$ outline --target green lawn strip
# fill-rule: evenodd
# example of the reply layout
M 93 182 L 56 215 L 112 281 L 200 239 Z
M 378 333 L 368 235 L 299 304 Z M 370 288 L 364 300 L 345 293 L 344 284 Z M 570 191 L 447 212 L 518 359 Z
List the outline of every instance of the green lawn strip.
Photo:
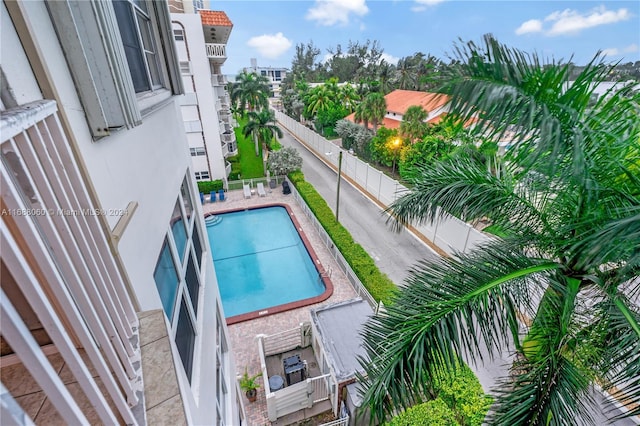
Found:
M 238 119 L 239 127 L 234 129 L 238 147 L 238 153 L 240 168 L 240 179 L 247 179 L 263 177 L 264 173 L 262 157 L 262 150 L 260 146 L 260 156 L 255 156 L 255 145 L 253 139 L 250 137 L 246 137 L 242 134 L 242 130 L 246 122 L 246 118 Z
M 380 271 L 371 257 L 360 245 L 355 242 L 350 234 L 335 218 L 334 214 L 324 199 L 320 196 L 312 185 L 304 180 L 304 175 L 300 172 L 289 173 L 289 178 L 318 220 L 329 235 L 338 249 L 342 254 L 362 283 L 376 301 L 381 301 L 385 304 L 390 304 L 398 290 L 396 286 L 387 276 Z

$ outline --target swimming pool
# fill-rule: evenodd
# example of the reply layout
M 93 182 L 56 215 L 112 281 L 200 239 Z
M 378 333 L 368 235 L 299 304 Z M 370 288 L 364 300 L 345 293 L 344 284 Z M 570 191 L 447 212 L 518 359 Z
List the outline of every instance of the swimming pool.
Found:
M 318 302 L 329 297 L 332 287 L 313 250 L 301 235 L 287 206 L 278 205 L 265 207 L 221 213 L 216 213 L 215 218 L 209 217 L 205 220 L 225 315 L 229 324 L 279 312 Z

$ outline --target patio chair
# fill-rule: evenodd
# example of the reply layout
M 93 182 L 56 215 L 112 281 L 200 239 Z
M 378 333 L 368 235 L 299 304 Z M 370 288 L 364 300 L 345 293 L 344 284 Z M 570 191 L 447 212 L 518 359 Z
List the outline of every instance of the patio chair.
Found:
M 244 198 L 247 199 L 251 198 L 251 192 L 250 185 L 248 184 L 243 184 Z
M 218 195 L 219 201 L 225 201 L 225 198 L 224 189 L 220 189 L 218 192 Z
M 216 201 L 216 193 L 215 191 L 211 191 L 210 194 L 210 202 L 212 202 L 212 203 Z
M 205 199 L 204 194 L 203 192 L 200 192 L 200 196 L 201 204 L 204 204 L 205 203 Z
M 264 197 L 266 196 L 265 187 L 264 189 L 264 185 L 262 182 L 258 182 L 260 183 L 257 183 L 257 191 L 260 197 Z

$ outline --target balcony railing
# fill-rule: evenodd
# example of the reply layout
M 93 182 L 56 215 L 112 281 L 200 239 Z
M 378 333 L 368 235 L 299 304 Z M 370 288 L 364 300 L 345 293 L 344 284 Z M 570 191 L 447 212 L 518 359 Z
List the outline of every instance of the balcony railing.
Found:
M 210 59 L 222 59 L 226 60 L 226 45 L 217 43 L 206 43 L 206 47 L 207 57 Z
M 13 350 L 13 364 L 28 370 L 44 395 L 55 407 L 64 424 L 88 424 L 93 415 L 103 424 L 139 424 L 142 420 L 130 408 L 140 403 L 141 378 L 138 320 L 126 287 L 112 254 L 100 220 L 101 211 L 93 204 L 59 120 L 55 101 L 43 100 L 3 112 L 0 117 L 2 125 L 0 183 L 2 205 L 10 217 L 2 217 L 0 224 L 3 262 L 22 294 L 23 299 L 3 287 L 0 293 L 2 336 Z M 71 391 L 46 356 L 56 351 L 73 375 L 80 392 Z M 26 324 L 30 312 L 34 312 L 49 337 L 52 345 L 44 347 L 34 339 Z M 5 381 L 3 374 L 3 383 L 14 398 L 20 397 L 20 386 Z
M 232 133 L 221 133 L 221 141 L 224 143 L 231 143 L 236 141 L 235 135 L 232 131 Z
M 211 80 L 212 86 L 222 86 L 226 85 L 228 81 L 227 82 L 226 76 L 225 76 L 221 74 L 212 74 L 211 76 Z

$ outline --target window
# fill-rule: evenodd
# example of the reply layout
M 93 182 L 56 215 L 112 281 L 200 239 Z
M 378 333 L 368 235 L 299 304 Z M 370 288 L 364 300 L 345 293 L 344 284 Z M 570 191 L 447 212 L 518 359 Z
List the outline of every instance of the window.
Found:
M 113 2 L 115 12 L 129 68 L 136 93 L 149 91 L 162 86 L 159 57 L 155 42 L 156 38 L 150 14 L 148 13 L 146 1 L 142 0 L 132 1 L 121 0 Z
M 183 199 L 183 203 L 187 219 L 190 219 L 193 211 L 193 202 L 190 194 L 189 187 L 186 177 L 185 177 L 181 186 L 181 194 Z
M 202 0 L 193 0 L 193 5 L 196 10 L 203 9 L 204 9 L 204 1 Z
M 208 171 L 202 171 L 200 172 L 195 172 L 195 176 L 196 180 L 210 180 L 210 176 Z
M 197 224 L 194 224 L 193 231 L 192 240 L 194 248 L 196 254 L 196 258 L 198 265 L 202 265 L 202 247 L 199 235 L 198 227 Z
M 198 302 L 199 296 L 200 283 L 198 277 L 197 271 L 193 259 L 193 257 L 190 253 L 189 257 L 185 279 L 186 284 L 194 312 L 197 315 Z
M 171 221 L 171 226 L 172 232 L 177 250 L 180 257 L 181 262 L 184 258 L 184 254 L 187 241 L 186 229 L 185 228 L 185 223 L 182 216 L 179 200 L 177 200 L 175 205 L 174 210 Z
M 154 273 L 154 278 L 163 307 L 166 315 L 171 321 L 173 315 L 173 311 L 176 295 L 178 288 L 178 276 L 169 247 L 167 239 L 165 239 Z
M 174 29 L 173 31 L 174 35 L 174 39 L 177 41 L 184 41 L 184 31 L 181 29 Z
M 204 147 L 197 147 L 193 148 L 190 148 L 191 157 L 192 156 L 203 156 L 206 154 L 205 149 Z
M 194 349 L 196 336 L 194 324 L 193 323 L 187 305 L 186 299 L 183 297 L 180 308 L 175 338 L 175 342 L 179 353 L 187 376 L 191 383 Z
M 267 75 L 267 71 L 265 70 L 261 70 L 261 74 L 262 76 L 266 76 Z
M 281 79 L 281 72 L 280 70 L 276 70 L 275 73 L 275 79 L 276 81 L 280 81 Z

